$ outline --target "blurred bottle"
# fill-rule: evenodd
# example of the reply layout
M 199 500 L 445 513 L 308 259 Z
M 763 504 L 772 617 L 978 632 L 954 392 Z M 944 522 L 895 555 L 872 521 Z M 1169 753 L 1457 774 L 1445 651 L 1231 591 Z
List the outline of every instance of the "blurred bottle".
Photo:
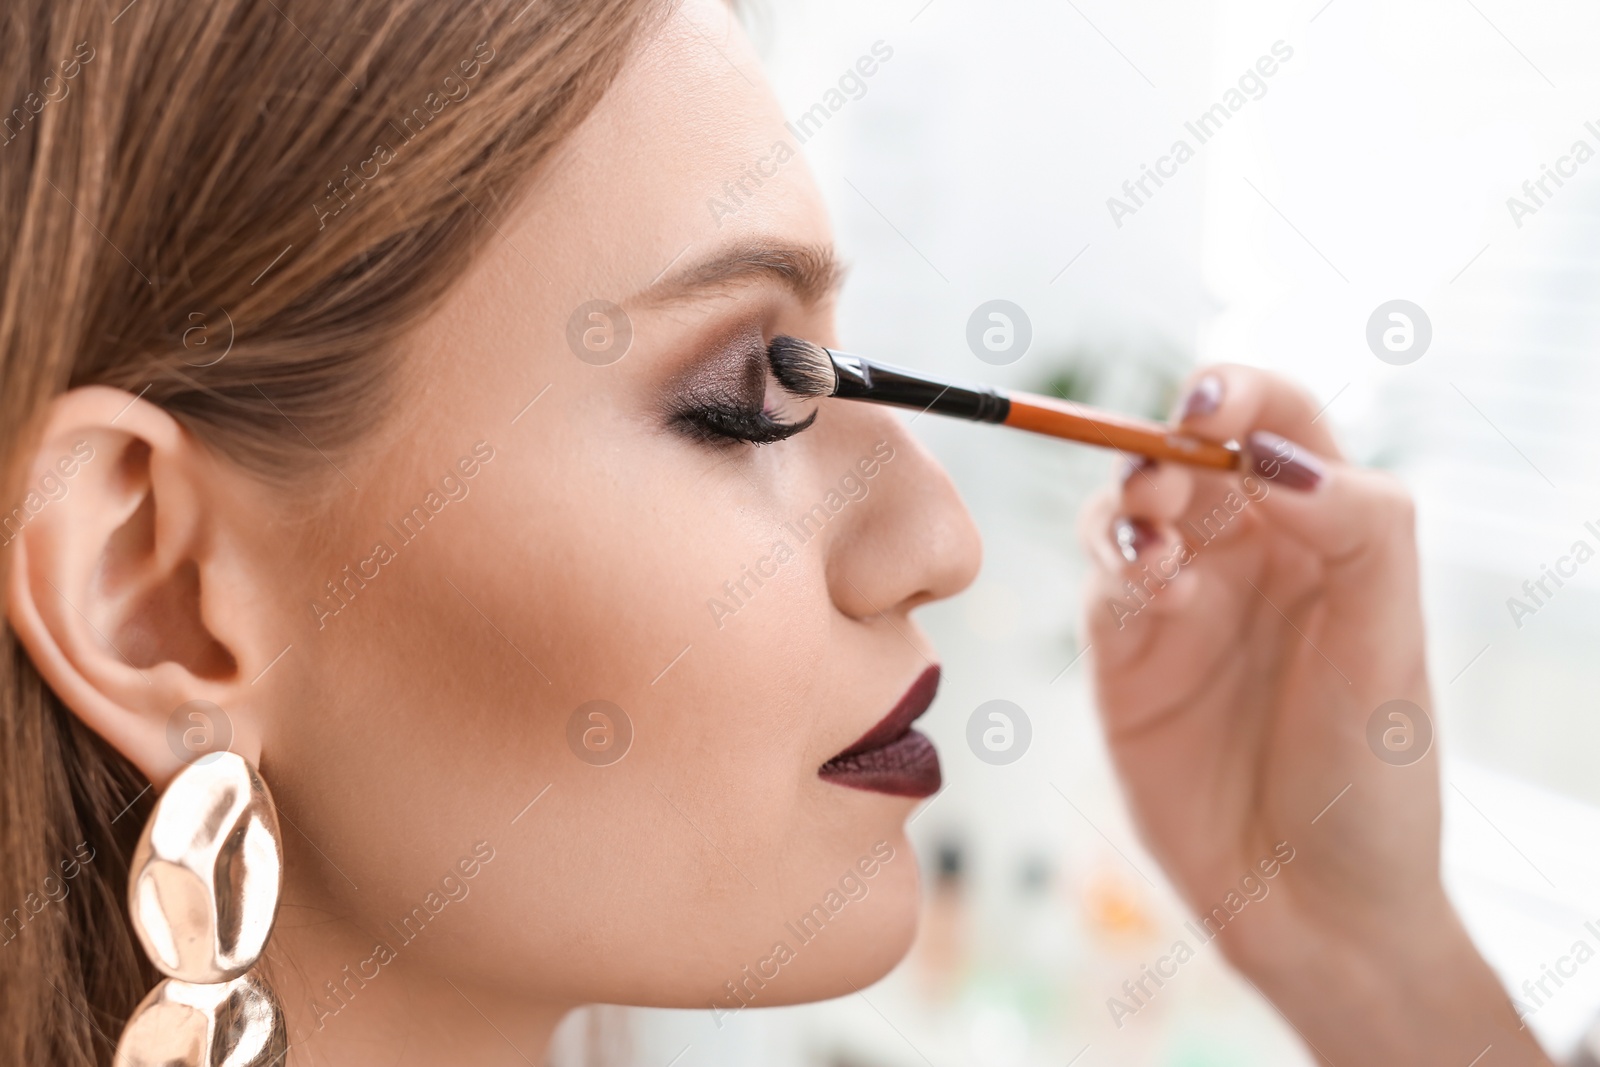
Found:
M 914 955 L 919 989 L 929 1007 L 936 1009 L 950 1005 L 958 999 L 966 982 L 970 964 L 970 903 L 967 883 L 965 850 L 958 841 L 951 839 L 940 844 L 936 852 L 932 886 L 926 902 Z
M 1084 950 L 1067 903 L 1059 891 L 1057 874 L 1050 860 L 1041 853 L 1025 853 L 1017 865 L 1005 914 L 1003 963 L 1011 1006 L 1028 1031 L 1030 1053 L 1057 1063 L 1077 1052 L 1082 1043 L 1070 1048 L 1079 1029 L 1073 1025 L 1074 977 Z
M 1080 1002 L 1092 1014 L 1082 1021 L 1103 1033 L 1113 1033 L 1119 1049 L 1118 1064 L 1129 1067 L 1165 1062 L 1166 1019 L 1179 996 L 1178 990 L 1157 988 L 1146 976 L 1148 966 L 1164 952 L 1171 941 L 1161 933 L 1156 913 L 1156 903 L 1136 879 L 1128 875 L 1124 860 L 1103 854 L 1096 860 L 1082 887 L 1083 926 L 1090 938 L 1077 989 Z M 1136 985 L 1142 978 L 1153 995 L 1140 991 Z

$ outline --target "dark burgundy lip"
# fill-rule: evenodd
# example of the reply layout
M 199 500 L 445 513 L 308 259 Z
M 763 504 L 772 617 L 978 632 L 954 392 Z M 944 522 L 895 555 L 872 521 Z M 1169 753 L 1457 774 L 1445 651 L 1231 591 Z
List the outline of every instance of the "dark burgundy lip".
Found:
M 827 762 L 831 763 L 859 755 L 870 750 L 884 747 L 898 740 L 910 731 L 912 723 L 929 709 L 937 691 L 941 675 L 940 667 L 932 664 L 919 675 L 888 714 L 855 742 Z
M 931 666 L 916 679 L 890 712 L 856 742 L 821 766 L 817 775 L 830 783 L 861 790 L 905 797 L 924 798 L 938 792 L 942 784 L 942 775 L 936 750 L 927 737 L 911 728 L 911 724 L 929 708 L 936 693 L 940 676 L 939 667 Z

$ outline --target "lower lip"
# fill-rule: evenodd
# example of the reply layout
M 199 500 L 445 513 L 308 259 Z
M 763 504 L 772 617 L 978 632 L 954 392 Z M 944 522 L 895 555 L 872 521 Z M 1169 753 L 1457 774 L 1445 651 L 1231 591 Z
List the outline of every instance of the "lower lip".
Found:
M 847 787 L 905 797 L 924 798 L 939 791 L 942 779 L 938 755 L 931 741 L 924 734 L 910 730 L 896 740 L 863 752 L 830 760 L 819 769 L 819 776 L 825 780 Z

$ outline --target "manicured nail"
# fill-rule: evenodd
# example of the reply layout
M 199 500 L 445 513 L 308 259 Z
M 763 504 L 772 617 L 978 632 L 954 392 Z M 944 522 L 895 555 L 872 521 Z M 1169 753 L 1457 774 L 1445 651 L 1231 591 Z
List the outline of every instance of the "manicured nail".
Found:
M 1138 475 L 1151 472 L 1156 468 L 1157 462 L 1149 457 L 1143 456 L 1133 456 L 1124 461 L 1120 482 L 1124 488 Z
M 1198 380 L 1179 406 L 1177 419 L 1180 423 L 1188 420 L 1213 414 L 1220 408 L 1224 391 L 1223 381 L 1217 374 L 1206 374 Z
M 1113 539 L 1124 559 L 1130 564 L 1137 562 L 1142 552 L 1154 545 L 1160 540 L 1159 535 L 1149 523 L 1142 519 L 1124 517 L 1117 520 L 1113 528 Z
M 1278 435 L 1265 431 L 1254 431 L 1247 440 L 1252 469 L 1262 477 L 1276 484 L 1300 491 L 1312 491 L 1323 481 L 1325 468 L 1320 460 L 1308 450 Z

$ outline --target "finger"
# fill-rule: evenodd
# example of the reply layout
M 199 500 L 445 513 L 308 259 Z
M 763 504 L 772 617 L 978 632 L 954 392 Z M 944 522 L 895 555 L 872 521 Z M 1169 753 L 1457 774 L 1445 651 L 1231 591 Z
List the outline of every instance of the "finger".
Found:
M 1112 532 L 1114 520 L 1120 512 L 1119 495 L 1109 488 L 1102 488 L 1091 495 L 1078 514 L 1077 531 L 1080 544 L 1096 571 L 1111 574 L 1118 572 L 1124 562 L 1116 548 Z
M 1083 605 L 1082 629 L 1085 649 L 1092 650 L 1094 669 L 1099 676 L 1113 677 L 1147 654 L 1152 642 L 1158 638 L 1155 625 L 1129 626 L 1116 610 L 1123 590 L 1120 580 L 1111 572 L 1096 570 L 1089 575 Z
M 1141 463 L 1130 464 L 1124 476 L 1120 509 L 1124 515 L 1159 522 L 1171 522 L 1185 514 L 1189 507 L 1195 484 L 1194 472 L 1181 464 L 1173 463 L 1162 464 L 1147 460 Z
M 1191 698 L 1194 686 L 1217 682 L 1219 674 L 1247 661 L 1236 648 L 1243 592 L 1250 592 L 1246 584 L 1227 581 L 1213 569 L 1196 568 L 1181 577 L 1188 591 L 1170 587 L 1142 604 L 1124 588 L 1112 587 L 1110 575 L 1099 575 L 1086 615 L 1084 633 L 1094 651 L 1096 683 L 1107 718 L 1125 727 L 1135 726 L 1152 714 Z M 1186 601 L 1178 611 L 1172 608 L 1180 597 Z
M 1263 492 L 1263 479 L 1249 469 L 1242 474 L 1235 472 L 1196 471 L 1192 473 L 1193 487 L 1188 505 L 1183 514 L 1173 521 L 1176 526 L 1193 545 L 1198 546 L 1235 540 L 1247 532 L 1260 529 L 1259 522 L 1250 514 L 1252 499 Z
M 1144 563 L 1177 541 L 1177 535 L 1170 525 L 1127 513 L 1123 508 L 1121 496 L 1106 489 L 1096 493 L 1080 511 L 1078 525 L 1079 540 L 1094 566 L 1118 582 L 1126 580 Z
M 1195 557 L 1188 543 L 1171 525 L 1124 514 L 1117 507 L 1118 501 L 1108 492 L 1094 496 L 1081 514 L 1079 534 L 1100 580 L 1092 592 L 1115 619 L 1123 619 L 1153 610 L 1155 614 L 1168 614 L 1183 610 L 1193 595 L 1194 582 L 1184 573 Z
M 1264 519 L 1330 562 L 1348 563 L 1361 556 L 1387 559 L 1400 568 L 1415 564 L 1415 509 L 1410 494 L 1399 480 L 1388 474 L 1326 460 L 1300 444 L 1263 430 L 1248 435 L 1244 445 L 1249 472 L 1242 484 Z
M 1315 399 L 1298 386 L 1278 376 L 1252 367 L 1227 364 L 1214 366 L 1195 373 L 1176 413 L 1178 423 L 1186 430 L 1217 441 L 1242 440 L 1253 430 L 1263 429 L 1302 443 L 1324 457 L 1343 459 L 1329 426 L 1319 420 L 1320 408 Z
M 1113 531 L 1119 505 L 1119 494 L 1108 488 L 1097 491 L 1080 511 L 1078 518 L 1078 535 L 1091 568 L 1085 579 L 1082 626 L 1085 650 L 1092 650 L 1096 672 L 1114 672 L 1139 659 L 1151 637 L 1151 627 L 1136 630 L 1114 625 L 1117 601 L 1124 585 L 1121 572 L 1125 563 L 1115 543 Z

